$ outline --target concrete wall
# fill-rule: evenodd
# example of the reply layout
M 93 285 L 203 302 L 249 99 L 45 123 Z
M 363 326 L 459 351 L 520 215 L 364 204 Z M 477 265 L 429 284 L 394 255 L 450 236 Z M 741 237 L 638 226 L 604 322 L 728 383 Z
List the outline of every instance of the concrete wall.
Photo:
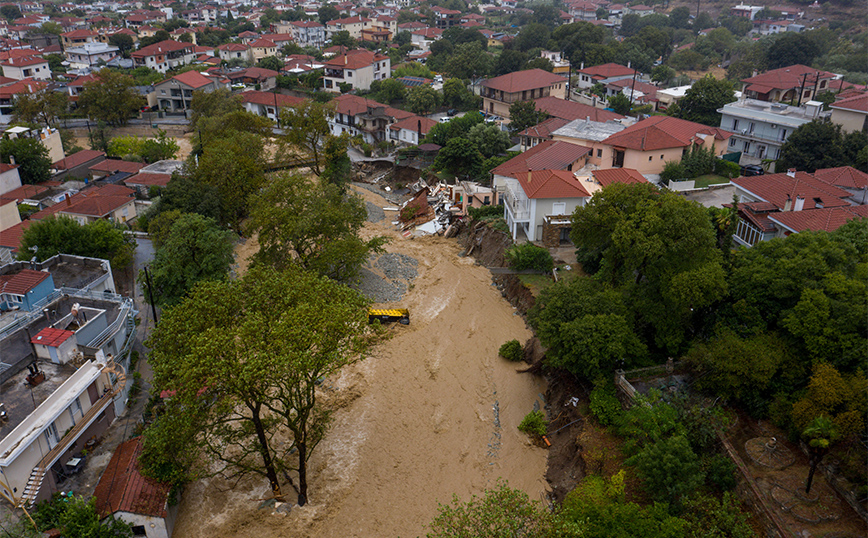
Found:
M 831 120 L 834 124 L 841 125 L 843 131 L 847 133 L 852 132 L 860 131 L 864 130 L 868 121 L 868 116 L 866 113 L 839 109 L 832 109 Z
M 17 208 L 17 204 L 15 201 L 11 201 L 5 204 L 0 201 L 0 230 L 5 230 L 21 222 L 20 215 Z
M 1 173 L 0 176 L 0 195 L 4 194 L 22 186 L 19 173 L 17 168 Z
M 564 198 L 560 199 L 531 199 L 531 225 L 528 236 L 529 241 L 537 241 L 542 239 L 543 224 L 545 216 L 558 214 L 571 215 L 577 207 L 584 207 L 587 198 Z M 565 210 L 554 213 L 553 206 L 558 203 L 565 203 Z
M 170 538 L 171 534 L 171 530 L 167 525 L 166 520 L 162 518 L 149 516 L 127 512 L 116 512 L 114 516 L 126 522 L 130 523 L 133 527 L 140 526 L 144 527 L 147 538 Z

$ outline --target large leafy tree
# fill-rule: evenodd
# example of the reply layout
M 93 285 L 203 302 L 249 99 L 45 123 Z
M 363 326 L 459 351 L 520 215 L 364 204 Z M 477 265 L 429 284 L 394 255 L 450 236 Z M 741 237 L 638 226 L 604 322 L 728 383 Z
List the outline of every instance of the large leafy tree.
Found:
M 228 277 L 230 265 L 233 261 L 233 233 L 218 228 L 217 222 L 195 213 L 178 216 L 173 222 L 167 235 L 159 239 L 160 244 L 156 251 L 154 259 L 150 266 L 150 281 L 143 274 L 139 276 L 139 281 L 146 290 L 145 297 L 149 303 L 152 297 L 155 303 L 161 305 L 170 305 L 179 303 L 195 284 L 204 280 L 222 280 Z M 155 223 L 160 224 L 159 219 L 155 219 Z
M 328 426 L 329 414 L 317 401 L 317 384 L 346 365 L 362 359 L 368 343 L 366 300 L 354 290 L 294 266 L 280 273 L 266 267 L 253 268 L 239 280 L 203 282 L 180 305 L 164 311 L 163 318 L 148 342 L 156 389 L 173 391 L 172 401 L 156 424 L 150 441 L 204 455 L 199 471 L 236 477 L 251 473 L 266 477 L 276 498 L 283 497 L 280 477 L 285 470 L 295 469 L 298 473 L 299 504 L 305 504 L 308 493 L 307 462 Z M 273 439 L 278 429 L 289 432 L 289 442 L 280 445 Z M 159 467 L 159 458 L 151 459 L 151 467 Z
M 16 96 L 14 102 L 14 117 L 16 121 L 53 126 L 57 124 L 58 119 L 67 112 L 68 102 L 67 92 L 59 92 L 48 89 L 44 89 L 30 94 L 24 93 Z
M 467 134 L 468 141 L 475 145 L 481 154 L 486 158 L 503 153 L 511 144 L 509 136 L 507 132 L 501 130 L 498 125 L 481 123 L 473 126 Z
M 320 178 L 324 181 L 336 185 L 344 192 L 351 179 L 352 166 L 350 158 L 347 152 L 350 141 L 348 133 L 343 133 L 339 136 L 328 136 L 325 141 L 323 148 L 324 169 Z
M 518 101 L 512 104 L 509 109 L 510 119 L 509 129 L 515 133 L 536 125 L 548 118 L 548 114 L 543 111 L 537 109 L 535 101 Z
M 649 445 L 625 463 L 636 467 L 645 491 L 656 500 L 677 504 L 686 496 L 702 485 L 704 478 L 701 462 L 692 449 L 686 437 L 678 435 L 666 438 Z
M 199 129 L 199 123 L 202 118 L 215 117 L 219 117 L 232 112 L 239 112 L 243 110 L 241 96 L 233 93 L 229 90 L 225 88 L 220 88 L 212 92 L 194 91 L 190 106 L 191 108 L 190 124 L 192 129 Z
M 798 64 L 805 65 L 811 65 L 815 57 L 819 56 L 821 52 L 815 41 L 806 35 L 790 32 L 786 32 L 781 36 L 773 41 L 768 50 L 767 56 L 769 69 L 776 69 Z
M 408 110 L 417 114 L 426 115 L 440 105 L 442 95 L 431 87 L 426 85 L 411 88 L 406 94 L 405 103 Z
M 444 104 L 456 108 L 465 108 L 475 102 L 474 96 L 467 88 L 463 81 L 459 79 L 452 78 L 445 80 L 442 91 Z
M 345 280 L 355 275 L 361 265 L 373 251 L 380 249 L 386 239 L 378 237 L 365 241 L 358 234 L 366 219 L 366 209 L 360 198 L 344 195 L 338 185 L 310 179 L 301 175 L 284 173 L 272 179 L 268 185 L 250 198 L 250 218 L 246 225 L 248 233 L 257 233 L 260 249 L 253 258 L 256 264 L 269 266 L 280 270 L 297 265 L 316 273 L 338 280 Z
M 716 111 L 725 105 L 735 100 L 732 84 L 728 81 L 715 79 L 712 75 L 708 75 L 693 84 L 678 103 L 671 115 L 690 121 L 716 127 L 720 125 L 721 114 Z
M 813 172 L 818 169 L 830 168 L 849 165 L 856 166 L 855 162 L 864 161 L 868 139 L 861 133 L 842 134 L 841 127 L 832 123 L 815 120 L 800 126 L 789 136 L 781 148 L 780 158 L 777 162 L 776 169 L 783 171 L 794 168 L 800 171 Z
M 438 170 L 443 170 L 458 177 L 467 178 L 476 178 L 481 175 L 483 168 L 483 156 L 476 147 L 465 138 L 451 138 L 439 152 L 435 160 L 433 167 Z
M 326 138 L 330 133 L 328 118 L 334 111 L 334 106 L 317 102 L 310 100 L 294 106 L 282 109 L 280 115 L 286 141 L 290 144 L 301 148 L 309 153 L 312 159 L 311 168 L 316 175 L 320 175 L 321 148 Z
M 491 56 L 485 51 L 485 47 L 481 45 L 477 40 L 456 45 L 443 66 L 443 71 L 449 74 L 452 78 L 469 79 L 487 76 L 491 71 L 493 62 Z
M 115 33 L 109 37 L 109 44 L 118 47 L 119 51 L 123 56 L 125 58 L 129 58 L 130 54 L 134 47 L 134 42 L 131 36 L 121 33 Z
M 809 495 L 816 469 L 823 458 L 828 452 L 837 435 L 837 429 L 832 421 L 828 417 L 820 416 L 812 420 L 806 427 L 801 435 L 808 441 L 809 457 L 809 473 L 806 482 L 805 493 Z
M 97 73 L 97 79 L 85 83 L 79 98 L 78 104 L 88 117 L 95 120 L 103 121 L 113 126 L 121 126 L 126 124 L 130 117 L 135 116 L 146 103 L 145 99 L 134 89 L 135 81 L 127 75 L 107 69 L 103 69 Z
M 651 184 L 623 185 L 615 184 L 597 193 L 585 207 L 577 208 L 573 216 L 571 237 L 578 248 L 578 256 L 590 272 L 597 272 L 597 278 L 622 289 L 628 298 L 640 329 L 650 331 L 656 345 L 673 353 L 679 351 L 690 333 L 695 330 L 694 324 L 703 318 L 703 311 L 725 295 L 726 284 L 720 251 L 716 246 L 716 235 L 704 208 L 672 193 L 660 193 Z
M 438 123 L 431 128 L 425 139 L 425 143 L 433 143 L 442 146 L 446 146 L 449 141 L 454 138 L 466 138 L 471 128 L 476 125 L 483 122 L 484 118 L 481 114 L 475 113 L 468 113 L 463 116 L 454 118 L 445 123 Z
M 108 259 L 115 270 L 126 268 L 131 262 L 135 244 L 131 237 L 126 236 L 120 228 L 106 220 L 99 220 L 83 225 L 68 217 L 51 217 L 35 222 L 24 231 L 19 248 L 18 259 L 28 260 L 35 256 L 40 262 L 60 253 L 82 256 Z
M 19 165 L 18 172 L 23 184 L 36 184 L 48 180 L 51 175 L 50 171 L 52 163 L 48 155 L 48 149 L 39 140 L 32 138 L 5 138 L 0 141 L 0 158 L 5 163 L 11 163 L 14 157 L 14 162 Z
M 561 282 L 544 290 L 533 309 L 529 313 L 529 321 L 543 343 L 548 348 L 547 361 L 550 365 L 566 369 L 574 374 L 593 381 L 607 377 L 618 367 L 635 365 L 646 353 L 645 347 L 633 331 L 632 317 L 619 291 L 588 278 L 579 278 Z

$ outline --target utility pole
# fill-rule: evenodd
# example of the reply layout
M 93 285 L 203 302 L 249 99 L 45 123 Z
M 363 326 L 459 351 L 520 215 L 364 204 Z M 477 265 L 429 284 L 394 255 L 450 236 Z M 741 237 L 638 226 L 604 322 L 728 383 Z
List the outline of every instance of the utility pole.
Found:
M 801 106 L 802 95 L 804 91 L 805 82 L 806 82 L 807 73 L 804 73 L 802 78 L 802 82 L 799 91 L 797 106 Z
M 153 297 L 153 291 L 149 274 L 148 267 L 145 265 L 143 269 L 145 274 L 152 311 L 153 315 L 155 326 L 158 320 L 155 304 Z

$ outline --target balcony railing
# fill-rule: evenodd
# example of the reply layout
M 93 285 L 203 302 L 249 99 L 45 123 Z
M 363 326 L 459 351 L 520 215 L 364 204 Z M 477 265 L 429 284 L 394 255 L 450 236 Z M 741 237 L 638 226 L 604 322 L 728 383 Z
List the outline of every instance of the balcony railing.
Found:
M 519 195 L 511 186 L 507 185 L 505 189 L 505 202 L 515 221 L 525 221 L 530 219 L 529 200 L 523 195 Z

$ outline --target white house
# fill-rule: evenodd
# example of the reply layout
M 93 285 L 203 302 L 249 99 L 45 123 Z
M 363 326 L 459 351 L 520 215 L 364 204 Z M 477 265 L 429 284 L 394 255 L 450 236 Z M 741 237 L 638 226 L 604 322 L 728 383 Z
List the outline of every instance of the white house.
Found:
M 323 76 L 324 90 L 332 92 L 341 92 L 340 84 L 349 84 L 352 89 L 369 90 L 372 82 L 389 78 L 391 73 L 389 57 L 384 55 L 366 50 L 361 49 L 348 51 L 325 62 Z
M 3 76 L 9 78 L 17 80 L 22 80 L 28 78 L 43 80 L 51 79 L 51 72 L 47 60 L 39 56 L 26 56 L 22 57 L 9 58 L 1 63 Z
M 570 170 L 543 170 L 518 172 L 505 180 L 503 197 L 504 205 L 504 216 L 513 239 L 517 240 L 521 231 L 530 242 L 542 240 L 545 226 L 558 226 L 564 221 L 569 222 L 570 216 L 577 207 L 583 207 L 591 195 Z

